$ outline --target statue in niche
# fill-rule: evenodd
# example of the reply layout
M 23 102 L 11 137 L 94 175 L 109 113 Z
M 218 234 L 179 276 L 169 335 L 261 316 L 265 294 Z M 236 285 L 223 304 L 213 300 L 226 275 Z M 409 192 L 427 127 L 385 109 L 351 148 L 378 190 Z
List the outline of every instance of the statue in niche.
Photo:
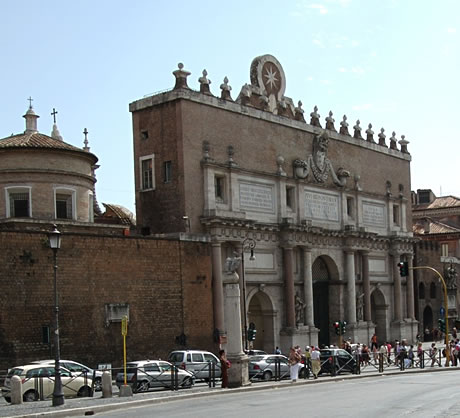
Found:
M 238 253 L 235 252 L 233 257 L 229 257 L 226 259 L 225 266 L 224 270 L 226 274 L 230 275 L 233 274 L 237 274 L 237 271 L 241 263 L 241 258 Z
M 295 297 L 295 307 L 296 325 L 298 325 L 302 323 L 304 323 L 303 318 L 304 310 L 306 306 L 304 302 L 300 297 L 298 292 L 296 292 Z
M 364 293 L 362 293 L 356 297 L 356 311 L 357 321 L 362 321 L 363 319 L 364 301 Z
M 320 134 L 315 135 L 313 142 L 313 153 L 305 160 L 298 159 L 294 161 L 294 168 L 296 176 L 299 178 L 305 179 L 309 176 L 319 183 L 325 183 L 327 180 L 330 174 L 334 183 L 335 184 L 340 187 L 345 187 L 347 178 L 350 177 L 350 172 L 341 168 L 338 169 L 336 173 L 330 161 L 327 157 L 328 146 L 329 142 L 329 137 L 326 131 L 324 131 Z
M 447 278 L 446 283 L 446 287 L 451 290 L 457 289 L 457 272 L 455 268 L 451 266 L 452 267 L 449 267 L 444 275 Z

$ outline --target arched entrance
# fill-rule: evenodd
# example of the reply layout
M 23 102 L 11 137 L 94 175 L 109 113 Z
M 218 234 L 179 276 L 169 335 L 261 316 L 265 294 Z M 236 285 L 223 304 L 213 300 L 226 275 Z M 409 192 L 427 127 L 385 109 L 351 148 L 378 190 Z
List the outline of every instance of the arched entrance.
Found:
M 251 298 L 248 307 L 248 324 L 254 323 L 257 331 L 252 348 L 266 351 L 268 353 L 273 353 L 274 349 L 274 312 L 272 303 L 268 295 L 261 291 L 257 291 Z
M 376 326 L 375 332 L 377 336 L 379 344 L 387 341 L 387 323 L 386 319 L 387 307 L 383 293 L 379 289 L 375 289 L 371 294 L 371 320 Z
M 329 281 L 330 275 L 328 267 L 325 261 L 322 257 L 318 257 L 312 265 L 313 287 L 314 313 L 314 321 L 315 327 L 319 329 L 318 342 L 319 345 L 330 345 L 329 327 Z
M 423 323 L 424 341 L 430 341 L 433 339 L 433 335 L 432 331 L 434 327 L 433 326 L 433 314 L 432 310 L 430 306 L 426 306 L 423 312 Z M 424 331 L 428 330 L 428 333 Z

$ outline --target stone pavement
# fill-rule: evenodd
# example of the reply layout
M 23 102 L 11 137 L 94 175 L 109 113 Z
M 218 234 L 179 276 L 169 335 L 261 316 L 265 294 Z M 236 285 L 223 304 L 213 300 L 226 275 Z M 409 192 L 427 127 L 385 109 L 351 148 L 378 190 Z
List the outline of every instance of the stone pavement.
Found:
M 78 398 L 66 399 L 64 405 L 57 407 L 51 406 L 51 400 L 25 403 L 21 405 L 10 405 L 0 398 L 0 417 L 66 417 L 92 415 L 102 412 L 120 409 L 129 405 L 133 407 L 171 401 L 177 399 L 187 399 L 218 394 L 229 394 L 244 391 L 252 391 L 288 387 L 293 384 L 298 385 L 318 384 L 341 381 L 349 379 L 374 378 L 380 375 L 375 369 L 370 369 L 359 375 L 344 374 L 336 377 L 322 376 L 317 380 L 309 379 L 305 380 L 300 379 L 295 383 L 286 380 L 279 382 L 272 381 L 268 382 L 257 382 L 245 387 L 233 389 L 210 388 L 201 384 L 189 389 L 183 389 L 176 391 L 159 390 L 145 393 L 136 394 L 132 397 L 118 397 L 116 393 L 112 398 L 102 398 L 101 392 L 97 392 L 93 398 Z M 411 368 L 401 372 L 395 368 L 390 370 L 385 370 L 384 375 L 401 375 L 405 373 L 450 372 L 460 372 L 460 367 L 427 367 L 423 369 Z

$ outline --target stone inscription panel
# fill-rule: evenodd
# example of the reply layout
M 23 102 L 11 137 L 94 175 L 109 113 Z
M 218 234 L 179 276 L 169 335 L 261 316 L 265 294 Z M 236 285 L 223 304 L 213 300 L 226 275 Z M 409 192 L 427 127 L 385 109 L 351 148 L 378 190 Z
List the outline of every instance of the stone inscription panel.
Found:
M 267 185 L 239 182 L 239 192 L 240 208 L 254 211 L 270 213 L 274 213 L 275 206 L 274 201 L 274 190 L 273 186 Z
M 367 202 L 363 202 L 362 206 L 363 210 L 363 224 L 371 226 L 383 227 L 386 225 L 385 218 L 385 206 L 382 204 L 371 203 Z
M 313 219 L 338 222 L 339 220 L 339 200 L 338 196 L 330 194 L 314 192 L 310 190 L 305 190 L 305 217 Z

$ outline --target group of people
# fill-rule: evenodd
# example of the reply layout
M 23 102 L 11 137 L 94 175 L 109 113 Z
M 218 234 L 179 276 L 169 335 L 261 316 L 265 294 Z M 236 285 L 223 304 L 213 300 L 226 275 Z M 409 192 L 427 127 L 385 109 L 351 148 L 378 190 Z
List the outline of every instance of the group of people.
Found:
M 301 367 L 306 366 L 310 370 L 311 370 L 315 380 L 317 379 L 321 368 L 320 355 L 320 351 L 318 347 L 312 346 L 313 347 L 307 346 L 305 347 L 305 351 L 303 354 L 299 345 L 290 348 L 288 360 L 290 368 L 290 377 L 292 382 L 296 382 L 299 375 L 299 371 Z M 281 352 L 277 353 L 281 355 Z

